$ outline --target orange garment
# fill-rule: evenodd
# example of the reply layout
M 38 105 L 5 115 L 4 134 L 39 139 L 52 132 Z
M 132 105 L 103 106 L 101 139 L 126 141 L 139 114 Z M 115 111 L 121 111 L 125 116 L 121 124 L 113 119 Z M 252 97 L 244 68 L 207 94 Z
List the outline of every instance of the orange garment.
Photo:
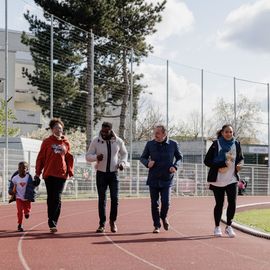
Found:
M 42 143 L 41 148 L 36 161 L 36 175 L 39 176 L 42 172 L 44 180 L 49 176 L 65 179 L 74 175 L 74 161 L 73 157 L 70 152 L 70 145 L 66 137 L 62 136 L 60 140 L 53 135 L 45 139 Z

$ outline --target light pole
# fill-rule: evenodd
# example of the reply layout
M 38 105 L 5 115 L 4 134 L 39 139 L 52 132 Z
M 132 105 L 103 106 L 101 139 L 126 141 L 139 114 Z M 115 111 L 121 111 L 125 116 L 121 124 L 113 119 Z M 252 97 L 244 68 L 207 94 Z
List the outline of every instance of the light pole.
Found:
M 3 187 L 3 200 L 5 203 L 5 200 L 7 196 L 7 186 L 6 186 L 8 182 L 8 2 L 9 1 L 5 0 L 5 77 L 4 81 L 5 95 L 5 149 L 4 168 Z

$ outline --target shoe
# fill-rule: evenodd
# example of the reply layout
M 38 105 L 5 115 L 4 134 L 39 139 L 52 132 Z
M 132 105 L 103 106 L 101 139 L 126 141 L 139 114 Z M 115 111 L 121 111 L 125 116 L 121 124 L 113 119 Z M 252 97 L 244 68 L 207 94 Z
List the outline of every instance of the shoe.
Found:
M 214 232 L 214 236 L 219 237 L 223 236 L 222 235 L 222 232 L 220 227 L 218 225 L 216 228 L 215 226 Z
M 104 233 L 105 231 L 105 227 L 103 226 L 99 226 L 97 230 L 96 229 L 96 233 Z
M 159 233 L 160 232 L 160 228 L 159 227 L 155 227 L 153 231 L 153 233 Z
M 166 231 L 168 231 L 170 227 L 170 225 L 167 218 L 163 219 L 162 220 L 163 226 Z
M 27 219 L 31 216 L 29 214 L 25 214 L 25 218 Z
M 225 231 L 225 232 L 230 238 L 234 238 L 236 235 L 232 227 L 230 226 L 226 226 Z
M 22 224 L 18 224 L 17 230 L 20 232 L 23 232 L 24 230 Z
M 111 232 L 116 233 L 117 231 L 118 230 L 116 225 L 114 221 L 110 221 L 110 224 Z
M 51 227 L 50 230 L 51 233 L 56 233 L 57 232 L 57 228 L 55 227 Z

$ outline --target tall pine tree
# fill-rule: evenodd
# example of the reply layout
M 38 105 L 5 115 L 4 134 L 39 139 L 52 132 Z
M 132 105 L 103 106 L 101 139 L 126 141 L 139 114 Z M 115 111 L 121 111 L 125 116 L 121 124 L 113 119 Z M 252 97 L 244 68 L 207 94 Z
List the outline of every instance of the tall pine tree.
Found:
M 165 7 L 165 0 L 161 3 L 151 4 L 143 0 L 114 0 L 110 1 L 102 0 L 87 1 L 71 0 L 67 1 L 45 0 L 35 0 L 45 11 L 60 18 L 54 28 L 55 45 L 58 52 L 54 59 L 55 79 L 55 87 L 59 87 L 58 93 L 62 93 L 59 97 L 55 97 L 54 111 L 56 116 L 68 116 L 65 120 L 67 127 L 74 127 L 78 125 L 87 131 L 87 146 L 90 141 L 89 127 L 94 124 L 89 122 L 89 108 L 91 93 L 89 71 L 90 73 L 91 44 L 90 31 L 100 36 L 108 38 L 95 38 L 95 112 L 96 120 L 104 114 L 105 108 L 104 97 L 110 91 L 112 104 L 121 108 L 119 134 L 123 139 L 125 135 L 127 108 L 130 97 L 130 73 L 128 69 L 130 62 L 130 48 L 135 48 L 135 62 L 137 63 L 151 51 L 152 47 L 146 43 L 145 37 L 155 32 L 155 24 L 161 20 L 161 13 Z M 38 47 L 49 41 L 48 37 L 50 30 L 50 25 L 39 20 L 28 13 L 24 14 L 30 25 L 30 31 L 34 33 L 34 37 L 23 35 L 22 41 L 30 47 L 36 69 L 34 74 L 26 74 L 29 78 L 31 84 L 37 86 L 41 93 L 37 101 L 45 115 L 49 113 L 49 52 L 47 44 L 46 49 L 41 51 Z M 136 118 L 138 97 L 143 87 L 139 82 L 142 74 L 134 74 L 134 113 L 133 117 Z M 77 106 L 80 103 L 84 100 L 85 106 Z M 67 23 L 75 25 L 76 29 L 72 27 Z M 88 64 L 82 68 L 84 61 Z M 49 16 L 45 14 L 45 18 L 49 20 Z M 81 89 L 86 90 L 82 94 Z

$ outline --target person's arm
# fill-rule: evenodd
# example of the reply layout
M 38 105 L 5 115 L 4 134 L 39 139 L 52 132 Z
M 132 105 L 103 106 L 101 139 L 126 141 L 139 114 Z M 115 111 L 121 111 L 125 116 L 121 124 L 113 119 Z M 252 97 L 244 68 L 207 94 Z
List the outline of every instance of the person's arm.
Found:
M 95 139 L 91 142 L 85 157 L 86 159 L 86 161 L 91 162 L 97 161 L 96 145 L 96 143 Z
M 217 143 L 215 142 L 213 142 L 208 151 L 206 155 L 204 160 L 204 164 L 208 167 L 220 169 L 219 168 L 227 167 L 225 161 L 217 161 L 219 162 L 214 161 L 215 157 L 215 152 L 217 151 L 216 147 L 218 147 Z
M 14 176 L 18 175 L 19 172 L 17 171 L 11 176 L 11 180 L 9 180 L 9 187 L 8 191 L 9 195 L 14 195 L 14 189 L 16 193 L 16 186 L 13 180 Z
M 127 164 L 128 154 L 127 150 L 123 141 L 121 139 L 120 144 L 120 148 L 119 152 L 120 156 L 119 158 L 119 162 L 118 166 L 120 170 L 123 170 L 126 166 Z
M 9 187 L 8 191 L 9 195 L 14 195 L 14 191 L 15 185 L 11 179 L 9 182 Z
M 68 148 L 67 152 L 65 156 L 65 159 L 67 167 L 67 173 L 69 177 L 75 176 L 74 175 L 74 160 L 73 156 L 70 151 L 70 145 L 68 142 Z
M 144 150 L 140 158 L 140 162 L 147 168 L 148 168 L 149 159 L 150 157 L 149 142 L 147 142 L 145 146 Z
M 41 145 L 41 147 L 36 160 L 36 176 L 40 177 L 41 174 L 44 167 L 45 161 L 46 145 L 45 141 L 43 141 Z
M 175 161 L 173 165 L 173 166 L 176 170 L 178 169 L 183 158 L 183 156 L 181 152 L 180 151 L 179 144 L 176 142 L 175 152 L 174 153 Z
M 241 147 L 240 142 L 236 142 L 238 143 L 238 149 L 237 153 L 238 151 L 237 156 L 238 154 L 237 159 L 236 170 L 237 172 L 241 170 L 243 165 L 244 165 L 244 158 Z

